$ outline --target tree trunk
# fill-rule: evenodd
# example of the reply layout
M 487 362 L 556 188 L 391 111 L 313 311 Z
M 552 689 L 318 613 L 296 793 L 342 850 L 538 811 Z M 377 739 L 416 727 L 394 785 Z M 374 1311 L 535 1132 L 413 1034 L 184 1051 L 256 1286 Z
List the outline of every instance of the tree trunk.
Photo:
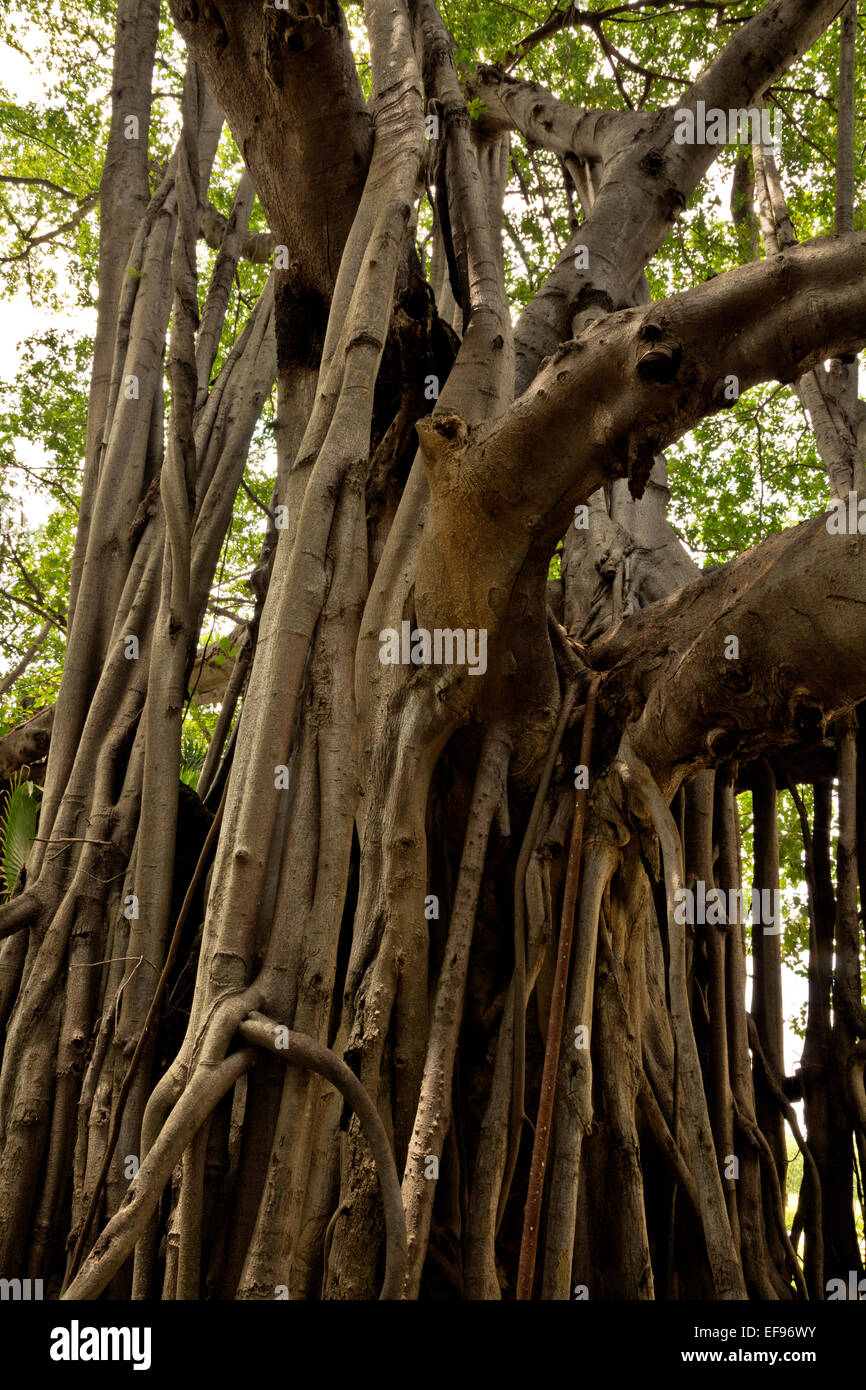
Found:
M 177 146 L 157 189 L 148 196 L 146 139 L 158 6 L 118 4 L 112 127 L 101 186 L 99 307 L 65 667 L 57 703 L 0 742 L 0 776 L 50 741 L 38 835 L 14 897 L 0 907 L 0 1010 L 6 1022 L 0 1085 L 0 1268 L 40 1278 L 63 1299 L 571 1299 L 823 1299 L 827 1280 L 863 1270 L 852 1196 L 866 1157 L 866 1029 L 861 978 L 865 760 L 859 708 L 866 700 L 866 544 L 815 516 L 702 573 L 668 521 L 667 447 L 730 403 L 725 383 L 799 382 L 835 497 L 859 476 L 856 389 L 821 394 L 866 343 L 866 237 L 849 216 L 854 174 L 840 155 L 838 234 L 795 245 L 773 161 L 754 156 L 766 256 L 655 302 L 645 273 L 713 161 L 712 146 L 677 142 L 675 109 L 584 111 L 495 67 L 460 68 L 434 0 L 365 0 L 372 92 L 365 100 L 347 20 L 336 2 L 169 6 L 189 52 Z M 257 419 L 277 383 L 277 476 L 247 624 L 196 792 L 180 787 L 181 739 L 208 601 Z M 784 1075 L 781 924 L 771 914 L 747 926 L 735 795 L 752 790 L 757 903 L 780 891 L 779 800 L 789 765 L 820 745 L 835 776 L 795 779 L 809 894 L 809 1002 L 802 1067 Z M 558 155 L 583 201 L 584 220 L 528 307 L 512 315 L 501 234 L 513 135 Z M 732 33 L 677 108 L 752 106 L 832 26 L 839 0 L 773 0 Z M 268 220 L 274 268 L 216 374 L 235 266 L 261 249 L 247 234 L 254 191 Z M 200 295 L 196 255 L 223 116 L 245 164 L 230 217 L 208 221 L 219 255 Z M 787 1122 L 804 1153 L 805 1174 L 793 1241 L 786 1222 Z M 840 150 L 853 141 L 851 15 L 842 47 Z M 430 282 L 418 257 L 418 207 L 427 190 L 433 222 Z M 168 1001 L 192 971 L 195 980 L 182 1037 Z M 122 138 L 128 115 L 138 118 L 140 143 Z M 562 575 L 547 582 L 562 537 Z M 804 1134 L 790 1103 L 802 1090 Z M 814 786 L 811 826 L 801 789 Z

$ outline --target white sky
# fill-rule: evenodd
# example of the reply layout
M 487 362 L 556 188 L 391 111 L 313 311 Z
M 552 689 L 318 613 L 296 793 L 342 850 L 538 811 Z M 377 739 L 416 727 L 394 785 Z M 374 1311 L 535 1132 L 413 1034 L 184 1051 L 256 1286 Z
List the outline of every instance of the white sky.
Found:
M 28 337 L 51 328 L 91 333 L 95 330 L 95 310 L 83 310 L 70 298 L 67 312 L 53 313 L 33 305 L 26 289 L 20 288 L 14 297 L 3 300 L 2 318 L 3 330 L 0 334 L 0 381 L 12 382 L 20 364 L 20 343 Z M 31 55 L 20 53 L 0 39 L 0 80 L 13 97 L 22 102 L 40 100 L 46 93 L 45 75 L 39 60 L 41 34 L 31 25 L 24 37 L 32 39 Z M 21 499 L 27 524 L 35 527 L 43 523 L 52 507 L 50 501 L 24 492 Z M 21 439 L 18 444 L 22 460 L 37 468 L 44 460 L 44 456 Z M 58 276 L 58 286 L 62 294 L 64 252 L 53 255 L 49 252 L 45 254 Z

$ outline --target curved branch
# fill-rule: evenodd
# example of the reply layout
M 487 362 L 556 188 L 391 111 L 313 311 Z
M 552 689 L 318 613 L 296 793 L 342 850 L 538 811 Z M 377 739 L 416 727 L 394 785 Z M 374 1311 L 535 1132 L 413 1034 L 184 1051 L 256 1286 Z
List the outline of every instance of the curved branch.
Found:
M 0 779 L 7 779 L 24 764 L 36 762 L 44 758 L 48 750 L 56 707 L 52 704 L 41 709 L 25 722 L 14 727 L 0 739 Z
M 793 382 L 823 357 L 854 354 L 866 343 L 866 232 L 810 240 L 767 261 L 740 267 L 659 303 L 624 311 L 588 328 L 577 341 L 566 343 L 544 367 L 532 385 L 480 444 L 471 482 L 486 495 L 523 502 L 524 513 L 560 503 L 549 525 L 552 538 L 561 534 L 572 506 L 612 477 L 628 475 L 639 497 L 656 454 L 703 419 L 733 404 L 725 386 L 735 377 L 739 393 L 769 379 Z M 576 403 L 592 402 L 589 431 L 578 434 L 574 428 Z M 535 483 L 529 498 L 521 499 L 517 483 L 529 474 Z
M 824 356 L 850 354 L 866 343 L 866 233 L 828 237 L 789 250 L 767 262 L 749 264 L 660 303 L 609 316 L 560 349 L 503 417 L 469 435 L 461 418 L 437 413 L 417 423 L 430 482 L 432 524 L 422 535 L 417 596 L 427 626 L 486 626 L 491 644 L 504 612 L 499 596 L 510 594 L 532 545 L 549 542 L 550 550 L 568 527 L 575 505 L 586 501 L 601 484 L 628 475 L 633 495 L 641 496 L 658 453 L 703 418 L 732 404 L 725 392 L 733 379 L 741 391 L 770 378 L 792 381 Z M 477 544 L 471 568 L 450 550 L 470 515 Z M 576 409 L 583 411 L 582 428 L 575 429 Z
M 630 731 L 633 744 L 666 792 L 671 792 L 690 769 L 722 763 L 735 749 L 744 762 L 795 742 L 816 742 L 829 721 L 866 696 L 866 536 L 829 534 L 825 514 L 770 539 L 733 561 L 703 574 L 697 582 L 622 622 L 593 645 L 590 655 L 594 665 L 609 672 L 605 682 L 606 714 L 635 720 L 635 695 L 643 709 Z M 737 636 L 740 659 L 726 659 L 726 638 Z
M 74 1280 L 60 1296 L 65 1301 L 97 1298 L 124 1263 L 144 1230 L 177 1161 L 222 1098 L 245 1072 L 255 1064 L 258 1054 L 254 1048 L 246 1048 L 229 1055 L 216 1065 L 200 1068 L 171 1113 L 157 1141 L 145 1157 L 121 1207 L 102 1232 Z
M 541 291 L 528 306 L 515 329 L 518 393 L 530 383 L 542 358 L 589 320 L 626 304 L 643 269 L 663 243 L 687 202 L 716 158 L 719 147 L 706 144 L 676 144 L 674 110 L 670 106 L 658 112 L 641 114 L 640 123 L 608 162 L 591 214 L 569 245 Z M 742 25 L 679 102 L 677 110 L 695 112 L 699 100 L 709 108 L 749 108 L 827 28 L 840 9 L 840 0 L 772 0 Z M 588 250 L 588 267 L 577 271 L 573 251 L 578 243 Z
M 375 1161 L 383 1201 L 386 1230 L 386 1267 L 380 1300 L 401 1300 L 407 1265 L 407 1240 L 400 1186 L 391 1145 L 375 1104 L 357 1077 L 336 1054 L 312 1038 L 286 1029 L 260 1014 L 255 1013 L 241 1024 L 238 1031 L 245 1040 L 271 1052 L 288 1063 L 304 1066 L 329 1080 L 341 1093 L 357 1115 L 364 1129 Z
M 577 107 L 556 97 L 538 83 L 512 78 L 495 67 L 479 65 L 476 75 L 468 85 L 469 96 L 482 99 L 484 106 L 476 125 L 483 135 L 493 134 L 506 130 L 515 130 L 534 145 L 563 156 L 575 156 L 581 160 L 603 160 L 613 153 L 613 136 L 624 139 L 645 127 L 646 118 L 627 112 Z
M 25 891 L 0 906 L 0 940 L 1 940 L 29 927 L 36 919 L 42 906 L 34 891 Z
M 269 264 L 277 240 L 272 232 L 252 232 L 245 228 L 238 227 L 238 258 L 247 260 L 255 264 Z M 234 219 L 225 217 L 212 203 L 207 203 L 201 215 L 200 235 L 207 245 L 218 252 L 223 248 L 223 244 L 227 231 L 236 229 L 231 224 Z

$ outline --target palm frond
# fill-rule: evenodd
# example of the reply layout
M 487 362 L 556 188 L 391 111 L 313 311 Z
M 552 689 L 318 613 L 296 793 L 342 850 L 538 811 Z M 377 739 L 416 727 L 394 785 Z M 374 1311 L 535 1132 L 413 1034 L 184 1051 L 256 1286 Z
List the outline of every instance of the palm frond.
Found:
M 0 888 L 6 898 L 10 896 L 19 873 L 26 861 L 35 838 L 41 791 L 35 784 L 23 778 L 15 780 L 3 796 L 0 805 Z

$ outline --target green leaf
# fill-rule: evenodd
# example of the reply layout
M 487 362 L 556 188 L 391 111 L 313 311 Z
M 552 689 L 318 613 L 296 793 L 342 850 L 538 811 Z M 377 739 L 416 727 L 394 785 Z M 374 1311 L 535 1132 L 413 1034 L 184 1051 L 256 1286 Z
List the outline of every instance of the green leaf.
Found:
M 5 794 L 0 815 L 0 877 L 6 898 L 10 896 L 19 873 L 26 861 L 35 838 L 38 814 L 38 789 L 30 781 L 16 781 Z
M 180 759 L 180 780 L 195 790 L 205 760 L 206 748 L 193 734 L 184 733 L 181 740 Z

